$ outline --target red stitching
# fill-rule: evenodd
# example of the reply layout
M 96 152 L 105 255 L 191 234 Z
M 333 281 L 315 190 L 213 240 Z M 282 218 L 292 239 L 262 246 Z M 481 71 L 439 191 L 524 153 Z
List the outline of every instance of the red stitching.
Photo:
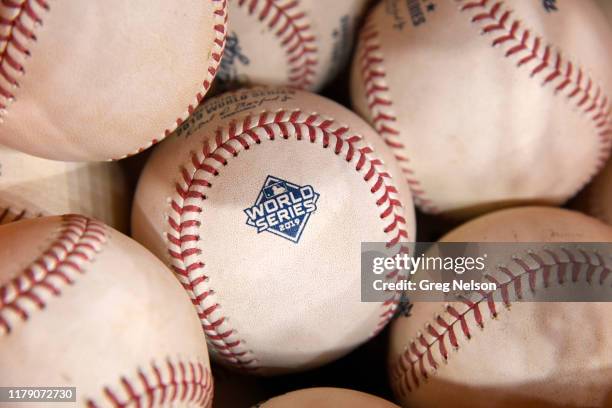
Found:
M 149 144 L 141 147 L 136 151 L 114 159 L 112 160 L 119 160 L 140 153 L 161 141 L 179 127 L 203 100 L 215 77 L 224 52 L 227 28 L 227 0 L 210 0 L 214 6 L 213 17 L 214 15 L 214 24 L 213 29 L 215 36 L 213 43 L 213 48 L 211 51 L 211 57 L 209 65 L 206 71 L 206 77 L 202 83 L 202 87 L 198 92 L 193 103 L 189 105 L 183 115 L 177 118 L 174 124 L 165 130 L 161 136 L 152 140 Z
M 26 58 L 30 56 L 29 43 L 37 40 L 34 32 L 35 28 L 43 24 L 42 10 L 49 12 L 49 6 L 46 0 L 1 0 L 0 5 L 0 71 L 0 119 L 5 115 L 9 104 L 15 100 L 12 90 L 19 86 L 18 77 L 25 74 L 24 62 Z M 162 140 L 170 134 L 194 111 L 196 106 L 201 102 L 209 89 L 218 69 L 225 45 L 225 38 L 227 27 L 227 0 L 210 0 L 214 6 L 213 16 L 214 20 L 213 32 L 215 36 L 209 65 L 206 71 L 206 76 L 193 101 L 182 115 L 159 136 L 153 139 L 146 145 L 139 148 L 135 151 L 112 160 L 119 160 L 140 153 Z M 8 18 L 4 16 L 13 16 Z
M 12 327 L 16 320 L 27 321 L 32 310 L 45 308 L 48 299 L 51 295 L 56 296 L 60 295 L 64 286 L 73 284 L 76 278 L 85 272 L 82 267 L 83 263 L 90 262 L 106 241 L 105 225 L 79 215 L 68 215 L 63 217 L 61 230 L 49 248 L 20 274 L 7 283 L 0 286 L 0 335 L 7 335 L 11 333 Z
M 415 171 L 410 165 L 410 160 L 405 154 L 405 146 L 399 139 L 400 132 L 396 124 L 397 118 L 393 110 L 393 102 L 389 93 L 389 88 L 386 82 L 386 72 L 384 66 L 384 59 L 379 41 L 379 34 L 371 16 L 361 30 L 358 52 L 361 76 L 364 83 L 367 106 L 370 112 L 371 120 L 374 127 L 391 149 L 401 168 L 413 196 L 414 202 L 425 212 L 438 214 L 439 210 L 428 197 L 421 183 L 416 177 Z
M 132 405 L 136 407 L 169 404 L 173 405 L 177 403 L 206 407 L 211 405 L 213 393 L 213 379 L 207 365 L 199 361 L 186 362 L 180 361 L 176 363 L 168 359 L 165 364 L 159 366 L 152 362 L 147 372 L 139 368 L 137 375 L 130 379 L 126 377 L 121 377 L 117 386 L 113 389 L 104 386 L 103 394 L 105 399 L 113 408 L 126 408 Z M 100 404 L 92 399 L 88 399 L 86 403 L 88 408 L 95 408 L 107 405 Z
M 478 24 L 482 29 L 482 34 L 492 36 L 492 46 L 506 47 L 505 57 L 517 59 L 517 66 L 529 70 L 532 78 L 542 77 L 542 86 L 553 86 L 556 94 L 562 94 L 577 108 L 589 117 L 594 126 L 600 145 L 600 150 L 595 168 L 583 185 L 599 172 L 606 162 L 609 156 L 612 143 L 612 129 L 609 100 L 600 87 L 589 77 L 585 75 L 584 70 L 557 51 L 542 38 L 532 34 L 528 28 L 523 28 L 520 20 L 511 18 L 512 11 L 507 8 L 504 1 L 490 0 L 469 1 L 463 0 L 457 0 L 461 3 L 460 10 L 471 14 L 473 23 Z
M 507 47 L 505 57 L 517 58 L 517 67 L 523 67 L 530 70 L 531 77 L 542 77 L 542 85 L 555 86 L 555 93 L 562 93 L 584 113 L 589 115 L 597 133 L 600 149 L 596 164 L 592 172 L 577 191 L 598 173 L 607 161 L 612 143 L 612 130 L 609 100 L 600 87 L 595 85 L 593 79 L 585 77 L 582 69 L 545 43 L 541 37 L 535 36 L 527 29 L 522 28 L 521 22 L 511 18 L 512 11 L 506 9 L 503 1 L 489 0 L 474 1 L 458 0 L 462 5 L 461 10 L 473 13 L 472 22 L 481 26 L 483 35 L 493 35 L 492 46 Z M 415 171 L 409 165 L 409 158 L 405 156 L 405 146 L 398 138 L 400 132 L 396 125 L 397 118 L 393 110 L 393 103 L 385 80 L 386 74 L 379 38 L 379 33 L 371 17 L 362 29 L 359 47 L 361 74 L 365 88 L 365 95 L 373 125 L 378 132 L 392 149 L 405 174 L 416 204 L 425 212 L 438 214 L 439 210 L 427 196 L 422 184 L 415 176 Z
M 385 291 L 393 293 L 382 305 L 383 311 L 379 316 L 379 321 L 375 330 L 371 336 L 376 336 L 383 329 L 394 316 L 399 305 L 402 294 L 401 290 L 394 291 L 389 290 Z M 397 284 L 400 281 L 406 279 L 408 273 L 405 271 L 394 270 L 385 275 L 385 282 L 393 282 Z M 409 248 L 404 246 L 400 246 L 398 253 L 409 253 Z
M 186 167 L 181 169 L 179 180 L 176 184 L 176 195 L 170 205 L 171 213 L 168 217 L 168 249 L 173 269 L 196 307 L 207 337 L 215 352 L 228 362 L 243 369 L 250 370 L 257 368 L 257 361 L 252 350 L 247 349 L 244 342 L 230 326 L 220 310 L 221 306 L 215 300 L 214 291 L 209 285 L 207 276 L 203 274 L 205 264 L 198 258 L 202 251 L 198 248 L 201 205 L 201 201 L 206 199 L 206 190 L 212 187 L 213 179 L 231 158 L 265 141 L 280 141 L 294 138 L 300 141 L 321 144 L 321 148 L 331 148 L 332 152 L 353 164 L 355 169 L 371 187 L 371 192 L 381 210 L 380 218 L 385 221 L 383 229 L 389 238 L 388 246 L 393 246 L 409 238 L 395 187 L 391 185 L 389 174 L 381 170 L 382 162 L 372 155 L 372 149 L 365 145 L 361 137 L 350 133 L 348 128 L 337 124 L 314 113 L 309 114 L 298 111 L 288 111 L 280 110 L 276 112 L 266 112 L 248 116 L 240 122 L 233 122 L 225 129 L 218 129 L 214 138 L 207 140 L 200 151 L 193 153 Z M 386 323 L 397 306 L 397 296 L 395 292 L 390 299 L 383 304 L 384 311 L 380 318 L 379 327 Z
M 31 214 L 25 209 L 15 209 L 11 207 L 0 207 L 0 225 L 18 221 L 25 218 L 32 218 L 39 217 L 43 215 L 42 213 L 35 214 Z
M 522 299 L 526 290 L 532 293 L 549 288 L 556 281 L 557 285 L 574 284 L 582 279 L 589 284 L 604 285 L 608 279 L 612 279 L 612 270 L 607 266 L 603 257 L 598 253 L 581 250 L 572 251 L 564 248 L 556 252 L 547 248 L 539 252 L 529 252 L 524 257 L 514 256 L 509 265 L 497 267 L 498 277 L 488 274 L 484 276 L 487 280 L 498 284 L 496 291 L 482 291 L 476 294 L 477 300 L 462 299 L 454 304 L 446 305 L 444 311 L 425 325 L 425 332 L 417 334 L 416 338 L 409 341 L 408 345 L 391 368 L 391 376 L 393 387 L 400 396 L 405 396 L 419 388 L 439 366 L 441 362 L 447 363 L 450 355 L 446 347 L 446 341 L 457 351 L 460 347 L 457 336 L 461 334 L 468 340 L 473 336 L 468 317 L 472 318 L 479 329 L 485 329 L 485 320 L 482 309 L 488 310 L 490 319 L 495 319 L 499 313 L 497 309 L 499 303 L 494 302 L 494 294 L 499 293 L 502 298 L 501 304 L 509 309 L 513 301 Z M 465 311 L 458 310 L 459 306 L 465 306 Z
M 29 45 L 36 40 L 35 29 L 42 24 L 42 12 L 50 10 L 46 0 L 1 0 L 0 5 L 0 104 L 0 118 L 5 115 L 9 104 L 15 100 L 15 96 L 12 90 L 19 86 L 19 77 L 25 74 L 24 61 L 30 54 Z
M 276 29 L 275 34 L 280 41 L 281 47 L 285 49 L 289 71 L 289 80 L 293 86 L 303 89 L 309 88 L 313 83 L 318 63 L 316 42 L 316 38 L 312 31 L 305 12 L 299 9 L 300 4 L 299 0 L 292 0 L 283 4 L 278 0 L 237 0 L 238 7 L 245 7 L 248 13 L 267 25 L 271 29 Z

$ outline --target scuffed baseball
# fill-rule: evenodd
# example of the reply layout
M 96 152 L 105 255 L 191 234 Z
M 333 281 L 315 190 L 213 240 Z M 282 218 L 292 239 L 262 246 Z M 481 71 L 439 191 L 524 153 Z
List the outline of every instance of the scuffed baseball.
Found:
M 212 398 L 212 380 L 203 333 L 189 300 L 169 270 L 155 257 L 134 241 L 101 223 L 79 215 L 67 215 L 26 220 L 0 226 L 0 366 L 3 387 L 76 387 L 76 407 L 110 407 L 138 405 L 155 407 L 170 406 L 192 407 L 209 406 Z
M 312 407 L 325 408 L 347 407 L 356 408 L 396 408 L 398 406 L 378 397 L 361 392 L 346 389 L 336 388 L 310 388 L 291 392 L 271 399 L 257 406 L 260 408 L 308 408 Z
M 11 24 L 0 25 L 0 46 L 3 51 L 0 58 L 0 143 L 33 155 L 51 159 L 77 161 L 98 161 L 121 158 L 142 151 L 163 138 L 177 127 L 203 98 L 214 78 L 223 50 L 226 27 L 226 0 L 130 0 L 70 0 L 58 2 L 46 0 L 17 0 L 0 4 L 0 16 Z
M 368 0 L 335 0 L 331 2 L 324 2 L 316 0 L 230 0 L 229 5 L 229 28 L 225 52 L 219 69 L 218 80 L 222 89 L 248 84 L 273 85 L 289 85 L 308 90 L 318 90 L 335 77 L 348 61 L 352 47 L 356 28 Z
M 123 232 L 127 231 L 129 223 L 130 202 L 131 194 L 126 176 L 118 163 L 85 163 L 63 162 L 43 159 L 0 146 L 0 224 L 45 215 L 58 215 L 70 213 L 78 213 L 98 219 Z
M 549 253 L 538 252 L 534 243 L 533 253 L 546 261 L 549 267 L 535 268 L 535 292 L 528 291 L 527 274 L 523 274 L 523 302 L 517 302 L 516 283 L 508 287 L 510 306 L 494 302 L 494 310 L 486 301 L 476 302 L 473 306 L 460 302 L 419 302 L 414 304 L 409 317 L 400 317 L 391 325 L 389 363 L 391 384 L 398 399 L 403 405 L 417 408 L 437 406 L 502 408 L 563 406 L 574 407 L 602 407 L 610 405 L 610 390 L 612 386 L 612 326 L 610 322 L 612 303 L 536 302 L 546 297 L 548 291 L 555 291 L 570 285 L 578 291 L 586 291 L 609 296 L 611 276 L 595 264 L 585 263 L 580 255 L 573 256 L 574 262 L 556 263 Z M 526 207 L 496 212 L 476 219 L 452 231 L 442 238 L 441 242 L 612 242 L 612 228 L 595 219 L 573 211 L 540 207 Z M 547 272 L 556 277 L 561 268 L 580 272 L 576 280 L 568 278 L 561 285 L 555 277 L 546 287 L 541 276 Z M 508 254 L 508 259 L 501 265 L 510 265 L 524 254 Z M 488 271 L 502 282 L 508 281 L 502 272 Z M 590 271 L 594 273 L 591 284 L 585 278 Z
M 467 217 L 502 207 L 530 204 L 559 205 L 577 193 L 602 167 L 609 153 L 612 134 L 610 114 L 612 55 L 611 36 L 605 20 L 593 1 L 471 0 L 443 1 L 411 1 L 387 0 L 380 3 L 372 12 L 362 30 L 352 69 L 351 91 L 354 108 L 375 127 L 399 159 L 417 204 L 425 212 Z
M 347 109 L 323 97 L 290 88 L 255 88 L 226 94 L 209 100 L 170 138 L 155 149 L 140 178 L 132 212 L 132 235 L 172 267 L 198 309 L 213 358 L 222 363 L 250 372 L 269 374 L 313 368 L 342 356 L 368 339 L 384 326 L 395 310 L 397 294 L 392 293 L 385 304 L 360 302 L 360 243 L 367 241 L 385 242 L 392 247 L 414 240 L 415 224 L 410 192 L 402 183 L 395 185 L 400 170 L 381 140 L 368 125 Z

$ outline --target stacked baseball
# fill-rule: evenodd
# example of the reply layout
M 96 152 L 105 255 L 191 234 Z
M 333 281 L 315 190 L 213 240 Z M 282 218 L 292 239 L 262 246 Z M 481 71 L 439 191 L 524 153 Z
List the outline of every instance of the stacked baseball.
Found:
M 505 293 L 502 304 L 484 295 L 479 302 L 408 302 L 404 292 L 390 291 L 378 302 L 362 301 L 361 243 L 380 242 L 392 254 L 405 253 L 417 239 L 417 218 L 431 234 L 420 234 L 421 241 L 527 243 L 612 242 L 612 164 L 607 164 L 612 146 L 612 32 L 596 0 L 378 0 L 209 0 L 145 1 L 9 0 L 0 2 L 0 264 L 0 406 L 28 406 L 55 400 L 19 391 L 67 386 L 66 407 L 248 407 L 391 407 L 397 404 L 412 407 L 612 406 L 611 303 L 541 302 L 540 293 L 556 289 L 547 277 L 557 268 L 600 269 L 602 265 L 574 259 L 538 264 L 525 272 L 539 295 L 524 303 L 520 288 Z M 360 361 L 365 355 L 388 366 L 387 386 L 359 385 L 357 370 L 332 368 L 353 361 L 371 378 L 386 375 Z M 574 280 L 572 290 L 612 295 L 612 273 L 603 268 L 596 283 Z M 383 342 L 389 352 L 351 352 Z M 382 276 L 385 283 L 407 278 L 397 269 Z M 511 253 L 505 263 L 520 262 Z

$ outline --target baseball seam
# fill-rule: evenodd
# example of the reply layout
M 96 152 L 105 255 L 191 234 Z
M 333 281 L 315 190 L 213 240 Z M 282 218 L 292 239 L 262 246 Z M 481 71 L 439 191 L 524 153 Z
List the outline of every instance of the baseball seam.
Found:
M 432 200 L 428 198 L 426 192 L 417 177 L 415 171 L 410 165 L 410 160 L 406 155 L 406 148 L 399 138 L 400 132 L 397 126 L 397 117 L 393 109 L 393 103 L 386 80 L 386 71 L 384 65 L 384 58 L 379 40 L 379 33 L 370 17 L 366 22 L 360 34 L 360 42 L 358 51 L 361 77 L 362 78 L 367 106 L 371 117 L 371 122 L 376 130 L 390 148 L 398 162 L 412 194 L 415 203 L 424 211 L 430 213 L 435 213 L 439 212 Z
M 8 206 L 4 207 L 5 206 L 0 206 L 0 225 L 9 223 L 19 221 L 26 218 L 32 218 L 39 217 L 43 215 L 42 213 L 35 214 L 31 214 L 27 209 L 16 209 L 12 207 Z
M 42 25 L 42 14 L 49 11 L 49 4 L 44 0 L 7 0 L 0 3 L 0 120 L 6 115 L 9 105 L 16 99 L 12 90 L 19 87 L 19 77 L 25 75 L 24 63 L 30 55 L 29 45 L 37 40 L 35 33 L 36 28 Z
M 6 0 L 1 2 L 2 16 L 0 20 L 0 46 L 2 50 L 0 54 L 0 120 L 6 115 L 9 104 L 16 100 L 12 89 L 19 87 L 18 77 L 25 75 L 25 60 L 31 55 L 27 45 L 37 39 L 34 33 L 35 27 L 43 25 L 42 10 L 49 12 L 50 8 L 46 0 Z M 206 76 L 197 92 L 194 101 L 188 105 L 187 110 L 163 131 L 161 135 L 153 139 L 147 144 L 128 154 L 110 160 L 119 160 L 140 153 L 162 140 L 174 131 L 195 109 L 203 99 L 210 87 L 218 69 L 223 53 L 227 28 L 227 0 L 210 0 L 213 5 L 213 32 L 214 36 L 209 64 L 206 70 Z M 12 18 L 3 17 L 12 14 Z
M 600 152 L 592 172 L 576 191 L 580 190 L 603 166 L 609 157 L 612 140 L 612 127 L 610 121 L 610 108 L 608 96 L 604 94 L 600 85 L 596 84 L 592 78 L 586 74 L 584 69 L 563 56 L 561 52 L 545 42 L 542 37 L 535 35 L 527 28 L 523 28 L 520 20 L 511 18 L 512 10 L 505 7 L 505 3 L 501 1 L 490 0 L 470 1 L 460 0 L 463 5 L 459 8 L 463 12 L 467 12 L 472 15 L 471 22 L 481 27 L 481 34 L 485 36 L 492 35 L 491 47 L 504 47 L 506 58 L 516 59 L 517 67 L 529 70 L 530 77 L 535 79 L 542 78 L 541 87 L 553 86 L 555 95 L 563 95 L 581 112 L 589 116 L 590 121 L 594 124 L 600 145 Z
M 391 291 L 393 290 L 385 290 L 385 292 L 392 292 L 393 294 L 382 303 L 383 312 L 379 317 L 379 321 L 376 329 L 371 336 L 375 336 L 382 331 L 390 320 L 395 316 L 396 311 L 399 306 L 402 294 L 402 290 Z M 402 280 L 406 279 L 408 272 L 395 269 L 385 275 L 385 282 L 391 281 L 397 284 Z M 398 250 L 398 255 L 403 253 L 410 254 L 410 249 L 406 246 L 400 246 Z
M 164 364 L 158 365 L 152 362 L 147 370 L 139 369 L 137 375 L 133 378 L 122 376 L 119 381 L 119 385 L 114 388 L 108 386 L 104 387 L 103 394 L 104 398 L 113 408 L 124 408 L 130 406 L 161 406 L 165 404 L 190 403 L 196 406 L 208 407 L 212 401 L 213 389 L 213 383 L 212 376 L 206 365 L 199 361 L 185 362 L 181 361 L 175 362 L 168 358 Z M 87 399 L 86 403 L 88 408 L 96 408 L 108 405 L 99 403 L 91 399 Z
M 481 330 L 485 330 L 485 319 L 481 307 L 489 312 L 490 321 L 497 319 L 499 302 L 494 301 L 494 294 L 501 295 L 502 304 L 508 311 L 514 301 L 523 299 L 526 290 L 533 294 L 538 290 L 546 290 L 552 285 L 577 284 L 582 277 L 586 283 L 604 285 L 608 279 L 612 277 L 612 271 L 600 254 L 579 249 L 573 250 L 563 248 L 558 250 L 547 249 L 529 252 L 522 256 L 514 255 L 508 265 L 496 267 L 498 278 L 490 274 L 484 275 L 484 280 L 497 284 L 497 289 L 493 291 L 481 291 L 472 294 L 478 297 L 474 300 L 464 298 L 454 304 L 447 304 L 442 312 L 425 325 L 425 329 L 410 340 L 391 368 L 391 379 L 394 390 L 402 397 L 417 390 L 431 375 L 435 375 L 441 363 L 447 363 L 450 357 L 449 346 L 457 353 L 460 349 L 458 334 L 463 334 L 465 340 L 471 340 L 474 324 Z M 464 305 L 467 309 L 460 311 L 458 305 Z M 501 281 L 501 277 L 508 279 Z
M 289 72 L 288 79 L 294 87 L 306 89 L 312 86 L 318 63 L 316 40 L 316 36 L 312 33 L 310 24 L 306 12 L 300 9 L 300 1 L 292 0 L 282 4 L 277 0 L 237 0 L 238 7 L 246 7 L 246 11 L 268 27 L 280 41 L 281 47 L 285 50 Z
M 209 64 L 206 71 L 206 77 L 197 93 L 193 102 L 188 106 L 186 111 L 180 116 L 166 129 L 160 137 L 153 139 L 146 145 L 141 147 L 133 152 L 111 160 L 119 160 L 140 153 L 161 141 L 179 127 L 193 112 L 197 106 L 201 103 L 209 89 L 216 75 L 223 53 L 225 46 L 227 27 L 227 0 L 210 0 L 214 6 L 213 17 L 213 32 L 214 36 Z
M 576 193 L 600 171 L 609 156 L 612 143 L 612 131 L 609 99 L 591 77 L 586 74 L 584 69 L 563 56 L 560 51 L 545 42 L 542 37 L 535 35 L 528 29 L 523 27 L 519 20 L 511 18 L 512 11 L 506 8 L 504 1 L 488 0 L 472 1 L 458 0 L 462 4 L 458 10 L 472 14 L 471 22 L 481 27 L 482 36 L 493 36 L 491 47 L 505 47 L 505 58 L 517 59 L 517 69 L 528 69 L 531 77 L 535 79 L 542 78 L 541 87 L 554 86 L 554 95 L 563 95 L 581 112 L 588 116 L 596 131 L 599 145 L 599 153 L 592 170 L 572 195 Z M 394 105 L 386 79 L 384 59 L 378 37 L 379 33 L 370 18 L 362 31 L 361 40 L 361 73 L 365 89 L 365 96 L 373 125 L 387 143 L 393 150 L 405 173 L 416 202 L 424 212 L 435 213 L 439 212 L 439 208 L 427 197 L 421 182 L 415 178 L 415 171 L 408 166 L 409 159 L 405 155 L 405 146 L 399 139 L 400 132 L 396 125 L 397 117 L 393 110 Z
M 297 110 L 291 111 L 279 110 L 250 115 L 238 122 L 234 121 L 227 127 L 217 129 L 215 137 L 205 141 L 201 150 L 193 153 L 189 162 L 181 168 L 181 178 L 175 185 L 176 193 L 170 204 L 170 213 L 167 218 L 169 231 L 166 235 L 171 265 L 198 311 L 205 332 L 214 352 L 229 363 L 246 370 L 257 369 L 257 361 L 253 351 L 247 348 L 245 342 L 230 325 L 226 316 L 222 313 L 220 304 L 215 301 L 215 293 L 210 284 L 209 279 L 202 271 L 205 265 L 200 258 L 199 240 L 200 214 L 203 210 L 202 203 L 206 198 L 206 191 L 212 187 L 212 179 L 228 164 L 228 160 L 262 142 L 267 142 L 292 139 L 320 144 L 322 148 L 333 148 L 333 153 L 344 158 L 348 162 L 355 165 L 355 169 L 369 186 L 378 206 L 381 210 L 380 218 L 385 221 L 384 233 L 389 237 L 387 245 L 391 247 L 409 238 L 405 228 L 406 220 L 403 215 L 396 188 L 390 184 L 390 175 L 380 170 L 382 161 L 372 156 L 372 149 L 364 143 L 361 137 L 350 133 L 349 128 L 338 124 L 315 113 L 307 114 Z M 397 292 L 382 304 L 383 309 L 376 332 L 390 319 L 397 306 Z
M 0 286 L 0 335 L 9 335 L 14 324 L 19 320 L 26 321 L 34 310 L 41 310 L 45 308 L 48 300 L 51 296 L 59 296 L 66 285 L 72 285 L 78 277 L 84 273 L 83 265 L 93 260 L 95 255 L 106 241 L 105 225 L 79 215 L 67 215 L 62 217 L 62 225 L 57 237 L 53 241 L 47 250 L 22 272 L 7 283 Z

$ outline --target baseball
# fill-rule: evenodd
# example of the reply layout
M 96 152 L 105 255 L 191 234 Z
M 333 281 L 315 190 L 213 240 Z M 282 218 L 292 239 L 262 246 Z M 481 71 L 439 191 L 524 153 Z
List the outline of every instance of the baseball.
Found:
M 609 262 L 604 264 L 600 255 L 583 250 L 578 253 L 557 253 L 550 249 L 533 249 L 524 253 L 508 254 L 507 260 L 488 273 L 494 281 L 507 282 L 511 272 L 514 283 L 506 286 L 508 303 L 489 301 L 483 295 L 480 301 L 450 302 L 422 302 L 413 304 L 410 317 L 400 317 L 391 325 L 389 362 L 391 383 L 399 402 L 409 407 L 485 407 L 562 406 L 581 407 L 610 406 L 610 397 L 612 356 L 609 351 L 612 346 L 611 304 L 592 302 L 542 302 L 549 292 L 566 290 L 569 284 L 574 292 L 585 291 L 609 296 L 611 279 Z M 612 242 L 612 228 L 595 219 L 573 211 L 541 207 L 525 207 L 496 212 L 463 225 L 442 238 L 442 242 Z
M 402 183 L 395 185 L 400 170 L 380 139 L 368 125 L 348 110 L 322 97 L 290 88 L 256 88 L 226 94 L 208 101 L 177 132 L 154 151 L 139 180 L 132 215 L 133 236 L 172 267 L 198 310 L 213 359 L 249 372 L 271 374 L 306 369 L 321 365 L 345 354 L 378 332 L 390 319 L 396 307 L 398 295 L 392 292 L 385 303 L 360 302 L 360 243 L 364 241 L 384 242 L 390 247 L 414 240 L 415 224 L 410 192 Z
M 319 90 L 336 75 L 350 57 L 356 26 L 368 0 L 335 0 L 331 2 L 322 2 L 318 0 L 230 0 L 229 5 L 229 28 L 225 52 L 220 66 L 218 78 L 222 88 L 238 84 L 291 85 L 302 89 Z
M 215 75 L 224 48 L 226 11 L 226 0 L 182 0 L 170 1 L 130 0 L 73 0 L 57 2 L 46 0 L 2 1 L 0 29 L 0 143 L 29 154 L 51 159 L 71 161 L 97 161 L 120 158 L 142 151 L 163 138 L 184 121 L 205 95 Z
M 338 388 L 310 388 L 291 392 L 284 395 L 273 398 L 257 406 L 259 408 L 308 408 L 312 407 L 325 408 L 347 407 L 356 408 L 398 408 L 396 405 L 377 397 L 361 392 Z
M 0 146 L 0 224 L 43 215 L 58 215 L 70 213 L 79 213 L 98 219 L 123 232 L 127 231 L 129 223 L 129 198 L 131 194 L 126 178 L 118 163 L 84 163 L 62 162 L 43 159 Z
M 0 226 L 0 375 L 2 386 L 13 387 L 58 386 L 76 387 L 76 405 L 80 407 L 175 406 L 189 407 L 208 406 L 212 398 L 212 379 L 202 331 L 189 300 L 171 274 L 161 262 L 134 241 L 104 225 L 83 216 L 68 215 L 22 221 Z M 72 403 L 58 406 L 76 406 Z
M 518 0 L 512 1 L 474 0 L 443 1 L 388 0 L 380 3 L 372 12 L 362 30 L 352 69 L 351 91 L 354 108 L 375 127 L 399 160 L 417 205 L 425 212 L 467 217 L 501 207 L 533 203 L 559 205 L 576 193 L 601 169 L 609 153 L 612 134 L 610 119 L 611 66 L 610 34 L 605 20 L 594 2 L 565 0 L 547 1 Z

